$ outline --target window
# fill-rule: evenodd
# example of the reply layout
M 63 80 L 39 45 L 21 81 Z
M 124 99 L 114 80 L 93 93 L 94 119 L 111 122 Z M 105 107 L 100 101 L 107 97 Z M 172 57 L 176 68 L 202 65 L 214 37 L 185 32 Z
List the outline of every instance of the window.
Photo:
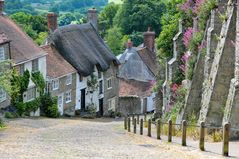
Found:
M 107 79 L 107 89 L 111 89 L 112 87 L 112 78 L 108 78 L 110 79 Z
M 5 91 L 2 89 L 0 89 L 0 102 L 1 102 L 5 101 L 7 96 Z
M 38 60 L 38 59 L 34 60 L 32 62 L 32 72 L 36 72 L 39 71 Z
M 19 70 L 20 75 L 23 75 L 25 70 L 24 65 L 25 64 L 21 64 Z
M 71 101 L 71 91 L 67 91 L 69 92 L 66 92 L 65 97 L 66 103 L 70 103 Z
M 4 47 L 0 47 L 0 61 L 6 60 L 5 59 L 5 54 Z
M 27 101 L 31 101 L 31 100 L 35 99 L 36 95 L 36 88 L 34 87 L 27 90 Z
M 52 81 L 52 90 L 56 90 L 59 89 L 59 79 L 56 79 Z
M 72 75 L 68 75 L 66 79 L 66 85 L 68 85 L 72 84 Z
M 102 80 L 100 81 L 99 82 L 99 94 L 102 94 L 103 92 L 103 84 Z
M 112 98 L 108 100 L 108 110 L 116 111 L 115 110 L 115 98 Z

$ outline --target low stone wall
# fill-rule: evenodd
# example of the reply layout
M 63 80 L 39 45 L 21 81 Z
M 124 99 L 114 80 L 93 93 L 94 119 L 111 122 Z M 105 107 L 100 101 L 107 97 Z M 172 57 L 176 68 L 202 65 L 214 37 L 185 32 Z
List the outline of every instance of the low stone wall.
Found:
M 119 97 L 119 111 L 121 114 L 126 116 L 128 114 L 133 114 L 133 113 L 137 114 L 141 113 L 141 99 L 138 97 Z

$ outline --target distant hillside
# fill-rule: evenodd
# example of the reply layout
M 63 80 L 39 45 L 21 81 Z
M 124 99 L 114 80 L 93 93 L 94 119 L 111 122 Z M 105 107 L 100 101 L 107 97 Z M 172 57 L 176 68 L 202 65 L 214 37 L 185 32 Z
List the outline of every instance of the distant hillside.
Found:
M 122 4 L 123 2 L 123 0 L 110 0 L 108 1 L 109 3 L 114 2 L 116 4 Z

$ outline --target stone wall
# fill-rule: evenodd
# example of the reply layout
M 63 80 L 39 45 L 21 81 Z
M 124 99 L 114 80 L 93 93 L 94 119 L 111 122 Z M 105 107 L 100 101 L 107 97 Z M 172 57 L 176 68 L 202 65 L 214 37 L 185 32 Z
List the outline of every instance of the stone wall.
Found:
M 122 115 L 126 116 L 127 114 L 131 114 L 135 113 L 136 114 L 140 114 L 141 112 L 141 99 L 139 97 L 135 97 L 131 96 L 133 97 L 119 97 L 119 111 Z

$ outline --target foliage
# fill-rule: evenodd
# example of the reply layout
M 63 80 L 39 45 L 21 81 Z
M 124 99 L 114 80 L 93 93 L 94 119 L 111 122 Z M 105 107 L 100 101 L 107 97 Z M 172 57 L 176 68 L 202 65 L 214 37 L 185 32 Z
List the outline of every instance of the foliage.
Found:
M 56 118 L 59 117 L 60 113 L 59 115 L 57 104 L 57 98 L 51 96 L 51 94 L 47 93 L 45 95 L 44 93 L 41 97 L 40 95 L 40 101 L 41 103 L 40 108 L 42 112 L 42 114 L 48 117 Z
M 0 118 L 0 128 L 2 128 L 6 127 L 6 125 L 3 120 L 4 119 Z
M 41 94 L 39 95 L 43 95 L 44 91 L 44 90 L 46 86 L 45 80 L 41 72 L 39 71 L 35 72 L 33 72 L 31 78 L 31 79 L 36 86 L 37 87 L 37 91 Z
M 6 8 L 6 12 L 10 14 L 16 13 L 17 12 L 21 12 L 19 11 L 27 13 L 35 14 L 34 10 L 31 6 L 29 2 L 18 0 L 7 0 L 6 2 L 5 0 Z
M 122 53 L 123 47 L 122 43 L 123 36 L 121 32 L 120 28 L 114 27 L 110 29 L 109 29 L 105 38 L 106 42 L 114 54 L 117 55 L 121 53 Z
M 22 12 L 18 12 L 18 13 L 13 14 L 10 16 L 16 23 L 20 25 L 25 32 L 38 44 L 42 44 L 45 39 L 48 29 L 47 24 L 47 20 L 46 18 L 39 15 L 33 15 L 26 13 Z
M 112 3 L 109 4 L 100 12 L 99 17 L 99 25 L 100 35 L 104 37 L 105 37 L 106 33 L 107 35 L 107 30 L 108 30 L 113 27 L 113 20 L 119 8 L 119 5 Z
M 90 91 L 95 91 L 98 87 L 98 82 L 97 78 L 93 73 L 90 77 L 90 79 L 87 79 L 87 85 L 90 89 Z
M 37 110 L 40 106 L 40 98 L 37 98 L 33 100 L 28 102 L 20 102 L 16 103 L 16 106 L 15 104 L 17 111 L 18 115 L 21 116 L 30 115 L 30 112 L 36 112 Z
M 5 112 L 4 117 L 10 119 L 14 118 L 14 115 L 10 112 Z
M 144 33 L 140 32 L 133 31 L 133 33 L 129 35 L 129 39 L 131 39 L 131 42 L 132 40 L 134 46 L 138 46 L 143 43 L 144 39 L 143 34 Z
M 5 91 L 9 94 L 11 94 L 13 90 L 13 89 L 10 82 L 13 72 L 13 71 L 14 70 L 10 69 L 11 61 L 7 60 L 5 61 L 1 61 L 0 64 L 0 89 L 6 90 Z M 16 89 L 18 88 L 13 88 Z
M 160 23 L 161 17 L 163 13 L 165 10 L 165 6 L 163 2 L 158 0 L 150 0 L 146 1 L 138 0 L 125 0 L 124 2 L 118 11 L 115 17 L 114 22 L 116 26 L 121 28 L 124 35 L 125 34 L 130 34 L 134 31 L 137 31 L 142 32 L 146 31 L 149 26 L 153 28 L 153 30 L 155 30 L 157 34 L 158 35 L 161 29 L 161 25 Z

